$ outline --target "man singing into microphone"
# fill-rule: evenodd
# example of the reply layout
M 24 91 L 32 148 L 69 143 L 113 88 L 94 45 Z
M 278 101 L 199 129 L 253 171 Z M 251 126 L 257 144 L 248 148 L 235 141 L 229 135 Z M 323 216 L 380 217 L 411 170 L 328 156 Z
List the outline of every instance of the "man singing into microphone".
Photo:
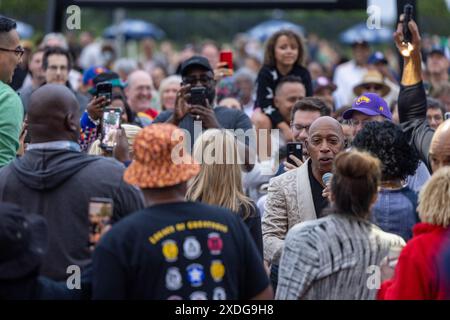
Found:
M 320 218 L 322 210 L 328 206 L 323 178 L 324 174 L 331 172 L 334 158 L 340 152 L 344 150 L 344 134 L 341 126 L 338 121 L 330 117 L 326 116 L 317 119 L 310 125 L 309 136 L 305 143 L 310 158 L 301 166 L 272 179 L 269 185 L 264 217 L 263 215 L 262 226 L 264 249 L 264 260 L 269 265 L 277 265 L 280 257 L 285 237 L 289 229 L 299 222 Z M 276 272 L 273 267 L 271 272 Z

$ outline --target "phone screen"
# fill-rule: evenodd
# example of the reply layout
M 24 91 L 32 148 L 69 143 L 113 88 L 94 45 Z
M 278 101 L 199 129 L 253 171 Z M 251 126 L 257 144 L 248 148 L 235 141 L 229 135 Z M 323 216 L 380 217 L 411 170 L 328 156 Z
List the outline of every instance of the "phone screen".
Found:
M 190 91 L 190 98 L 188 102 L 193 105 L 198 105 L 206 107 L 206 88 L 204 87 L 192 87 Z
M 108 198 L 91 198 L 89 204 L 89 221 L 90 225 L 89 240 L 89 245 L 92 250 L 98 242 L 103 233 L 106 232 L 111 222 L 111 218 L 113 213 L 113 203 L 112 199 Z
M 121 121 L 121 114 L 122 110 L 119 108 L 105 108 L 102 119 L 102 134 L 101 147 L 107 150 L 112 150 L 115 144 L 115 139 L 117 131 L 120 129 Z
M 227 64 L 227 68 L 232 70 L 233 68 L 233 56 L 231 51 L 221 51 L 220 54 L 220 62 L 226 62 Z
M 287 144 L 287 156 L 288 154 L 287 162 L 293 165 L 298 165 L 288 156 L 293 155 L 300 160 L 303 161 L 303 151 L 302 144 L 299 142 L 291 142 Z

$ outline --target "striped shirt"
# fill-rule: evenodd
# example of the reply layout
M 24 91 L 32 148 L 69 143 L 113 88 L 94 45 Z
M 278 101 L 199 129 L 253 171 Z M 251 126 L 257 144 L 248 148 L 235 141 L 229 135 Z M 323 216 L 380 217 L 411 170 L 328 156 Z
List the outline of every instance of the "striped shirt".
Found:
M 373 285 L 374 266 L 378 266 L 383 258 L 388 255 L 389 248 L 397 246 L 403 247 L 405 243 L 401 237 L 384 232 L 369 221 L 348 216 L 332 214 L 323 218 L 298 224 L 289 231 L 286 238 L 280 263 L 278 285 L 275 299 L 309 299 L 313 300 L 330 299 L 343 299 L 350 300 L 375 299 L 381 279 L 374 279 L 378 282 Z

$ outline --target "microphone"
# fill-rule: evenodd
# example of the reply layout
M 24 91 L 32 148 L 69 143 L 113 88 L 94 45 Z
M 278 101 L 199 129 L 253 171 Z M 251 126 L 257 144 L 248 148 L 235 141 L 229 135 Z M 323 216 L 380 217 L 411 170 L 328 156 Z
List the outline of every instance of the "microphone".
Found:
M 322 181 L 325 186 L 327 185 L 333 176 L 333 174 L 329 172 L 327 173 L 325 173 L 322 177 Z

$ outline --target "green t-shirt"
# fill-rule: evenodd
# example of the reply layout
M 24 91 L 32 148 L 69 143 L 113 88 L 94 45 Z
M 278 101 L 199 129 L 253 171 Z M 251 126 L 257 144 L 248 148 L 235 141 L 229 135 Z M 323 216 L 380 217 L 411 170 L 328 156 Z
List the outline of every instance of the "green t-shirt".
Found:
M 0 168 L 11 162 L 16 157 L 16 153 L 19 147 L 19 137 L 22 129 L 23 119 L 23 105 L 17 93 L 8 85 L 0 81 Z

